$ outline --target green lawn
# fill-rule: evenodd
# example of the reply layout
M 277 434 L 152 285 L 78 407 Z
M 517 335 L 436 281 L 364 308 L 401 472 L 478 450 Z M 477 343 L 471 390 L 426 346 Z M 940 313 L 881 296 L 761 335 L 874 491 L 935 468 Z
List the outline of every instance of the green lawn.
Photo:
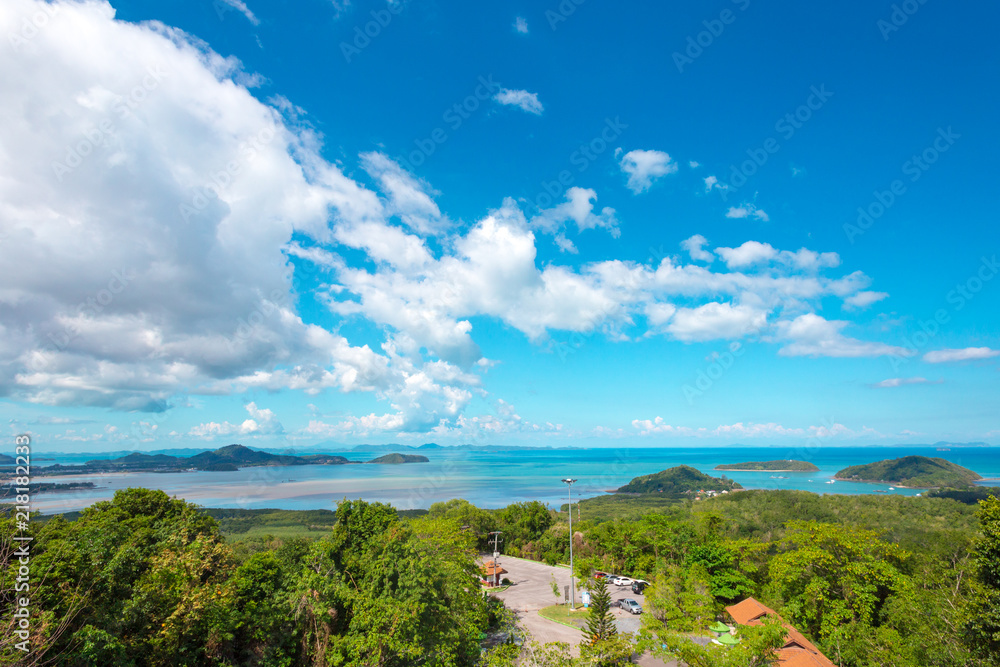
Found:
M 569 605 L 565 604 L 557 604 L 539 610 L 539 615 L 545 618 L 562 624 L 580 628 L 583 628 L 589 619 L 589 610 L 578 604 L 575 611 L 570 611 Z

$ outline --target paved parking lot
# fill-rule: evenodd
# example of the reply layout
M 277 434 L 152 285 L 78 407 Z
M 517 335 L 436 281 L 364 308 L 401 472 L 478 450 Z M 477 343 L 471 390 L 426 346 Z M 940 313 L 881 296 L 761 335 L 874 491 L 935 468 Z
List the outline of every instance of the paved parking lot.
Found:
M 532 638 L 540 643 L 560 641 L 569 643 L 573 649 L 573 654 L 578 656 L 578 645 L 582 638 L 582 631 L 543 618 L 536 613 L 541 609 L 563 601 L 562 591 L 570 582 L 569 569 L 565 567 L 554 567 L 538 562 L 501 556 L 499 560 L 502 567 L 509 572 L 505 575 L 513 584 L 505 590 L 495 593 L 513 611 Z M 615 608 L 611 610 L 621 632 L 637 632 L 640 624 L 640 616 Z M 629 588 L 609 585 L 608 589 L 613 600 L 624 598 L 634 598 L 641 604 L 645 603 L 644 596 L 632 593 Z M 638 663 L 644 667 L 676 667 L 676 662 L 666 663 L 648 655 L 642 657 Z M 554 577 L 561 593 L 558 599 L 553 593 L 551 584 Z M 579 589 L 576 595 L 577 606 L 581 605 Z

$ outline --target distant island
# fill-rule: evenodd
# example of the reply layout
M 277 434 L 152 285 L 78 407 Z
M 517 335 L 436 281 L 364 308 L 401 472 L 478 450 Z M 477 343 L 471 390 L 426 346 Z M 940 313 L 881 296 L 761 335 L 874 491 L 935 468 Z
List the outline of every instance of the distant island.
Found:
M 361 461 L 353 461 L 339 455 L 315 454 L 298 456 L 273 454 L 249 448 L 239 444 L 233 444 L 215 450 L 186 457 L 179 457 L 162 454 L 133 453 L 114 459 L 89 461 L 81 465 L 55 465 L 34 469 L 35 474 L 50 475 L 85 474 L 115 472 L 179 472 L 192 470 L 205 471 L 234 471 L 244 467 L 270 466 L 329 465 L 361 464 Z M 409 463 L 417 460 L 428 461 L 424 456 L 406 456 L 397 454 L 402 460 L 373 460 L 368 463 Z
M 814 472 L 819 471 L 818 467 L 811 463 L 803 461 L 791 460 L 771 460 L 773 461 L 753 462 L 747 462 L 732 464 L 722 464 L 715 467 L 714 470 L 727 471 L 755 472 L 758 471 L 781 472 Z
M 51 493 L 68 492 L 86 490 L 93 490 L 96 485 L 92 482 L 75 482 L 63 483 L 41 482 L 34 482 L 30 484 L 31 493 Z M 13 498 L 17 496 L 17 488 L 14 484 L 8 485 L 0 485 L 0 499 Z
M 427 457 L 420 455 L 414 455 L 394 453 L 390 453 L 376 458 L 369 461 L 366 463 L 387 464 L 398 464 L 409 463 L 430 462 Z
M 851 466 L 836 473 L 835 479 L 845 481 L 877 482 L 915 488 L 932 488 L 941 487 L 962 488 L 972 486 L 974 482 L 983 478 L 973 471 L 940 458 L 932 458 L 914 455 L 862 465 Z
M 690 466 L 682 465 L 663 470 L 657 473 L 636 477 L 627 484 L 617 489 L 617 493 L 641 494 L 652 493 L 663 493 L 667 494 L 688 493 L 703 491 L 725 491 L 742 489 L 742 486 L 732 480 L 716 478 L 705 474 Z

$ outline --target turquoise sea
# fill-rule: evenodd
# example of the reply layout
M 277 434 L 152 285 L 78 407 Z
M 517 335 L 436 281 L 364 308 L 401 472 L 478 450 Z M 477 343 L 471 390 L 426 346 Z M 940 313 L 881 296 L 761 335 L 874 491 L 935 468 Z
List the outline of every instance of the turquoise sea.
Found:
M 985 478 L 1000 479 L 1000 447 L 958 447 L 942 452 L 934 448 L 890 447 L 842 448 L 717 447 L 713 448 L 619 448 L 469 451 L 444 448 L 421 451 L 431 462 L 413 464 L 268 467 L 246 468 L 232 472 L 146 473 L 36 477 L 36 481 L 94 481 L 98 488 L 83 492 L 36 494 L 33 499 L 34 508 L 48 514 L 78 509 L 112 496 L 115 490 L 136 486 L 161 489 L 167 493 L 209 507 L 308 509 L 332 509 L 341 498 L 388 502 L 401 509 L 425 508 L 438 501 L 462 497 L 481 507 L 501 507 L 516 501 L 539 500 L 554 507 L 566 502 L 567 488 L 560 480 L 568 476 L 578 479 L 572 490 L 574 500 L 599 495 L 622 485 L 634 477 L 684 463 L 716 477 L 724 473 L 711 470 L 718 464 L 760 460 L 793 459 L 810 461 L 821 469 L 814 473 L 725 472 L 746 488 L 798 489 L 821 493 L 864 494 L 881 491 L 912 496 L 921 491 L 907 488 L 890 491 L 888 485 L 829 481 L 843 467 L 913 454 L 944 458 L 976 471 Z M 364 461 L 376 455 L 368 453 L 339 452 L 353 460 Z M 1000 485 L 1000 480 L 983 483 Z

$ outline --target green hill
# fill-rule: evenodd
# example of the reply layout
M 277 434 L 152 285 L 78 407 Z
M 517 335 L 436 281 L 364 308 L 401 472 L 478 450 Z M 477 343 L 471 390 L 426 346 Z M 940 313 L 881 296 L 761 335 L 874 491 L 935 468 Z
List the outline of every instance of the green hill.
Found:
M 162 454 L 133 453 L 114 459 L 91 460 L 82 465 L 53 465 L 40 470 L 41 474 L 75 474 L 112 471 L 135 472 L 175 472 L 192 469 L 208 471 L 235 471 L 242 467 L 263 466 L 333 465 L 360 463 L 338 455 L 316 454 L 303 456 L 279 455 L 252 449 L 236 443 L 212 451 L 204 452 L 188 457 L 178 457 Z
M 394 453 L 390 453 L 368 461 L 368 463 L 383 464 L 398 464 L 407 463 L 430 462 L 427 457 L 420 455 L 413 455 Z
M 743 471 L 777 471 L 814 472 L 820 469 L 810 462 L 791 460 L 771 460 L 773 461 L 753 462 L 747 462 L 732 464 L 722 464 L 715 467 L 714 470 Z
M 848 467 L 836 473 L 835 479 L 849 481 L 883 482 L 901 486 L 921 488 L 938 487 L 961 488 L 971 486 L 975 480 L 982 479 L 980 475 L 968 469 L 940 458 L 932 458 L 920 456 L 907 456 L 901 458 Z
M 680 493 L 695 492 L 700 490 L 715 491 L 738 489 L 743 488 L 731 480 L 712 477 L 701 472 L 690 466 L 681 465 L 656 473 L 634 478 L 627 484 L 617 489 L 617 493 Z

